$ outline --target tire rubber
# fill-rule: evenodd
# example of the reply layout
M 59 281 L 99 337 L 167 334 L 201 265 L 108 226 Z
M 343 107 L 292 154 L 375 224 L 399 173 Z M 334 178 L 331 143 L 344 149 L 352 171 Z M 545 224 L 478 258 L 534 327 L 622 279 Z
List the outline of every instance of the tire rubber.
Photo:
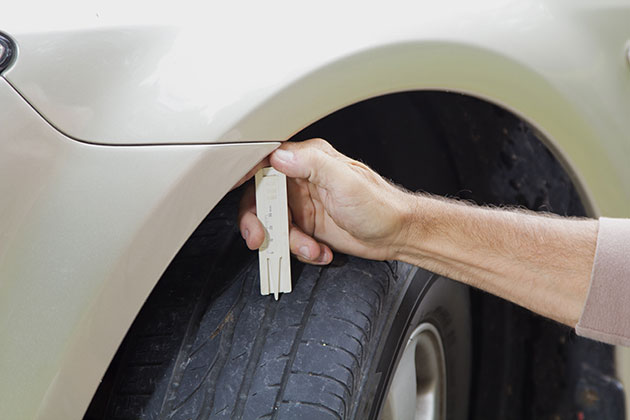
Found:
M 214 211 L 177 256 L 150 297 L 124 341 L 86 415 L 86 419 L 376 419 L 397 361 L 411 331 L 422 322 L 431 322 L 439 330 L 445 349 L 447 371 L 448 419 L 467 418 L 470 375 L 470 306 L 467 288 L 452 281 L 402 263 L 369 261 L 342 255 L 329 267 L 311 266 L 292 261 L 293 293 L 281 295 L 279 300 L 259 294 L 257 254 L 245 249 L 232 221 L 220 209 Z

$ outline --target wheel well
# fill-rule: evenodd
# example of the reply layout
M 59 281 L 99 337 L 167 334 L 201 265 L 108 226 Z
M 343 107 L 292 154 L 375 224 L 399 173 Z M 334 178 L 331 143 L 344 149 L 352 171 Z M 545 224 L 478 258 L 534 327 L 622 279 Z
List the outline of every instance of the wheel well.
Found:
M 344 108 L 318 121 L 295 135 L 291 140 L 299 141 L 314 137 L 324 138 L 340 151 L 369 165 L 384 176 L 408 189 L 470 200 L 480 204 L 514 206 L 569 216 L 586 216 L 588 207 L 561 158 L 551 150 L 551 144 L 532 125 L 497 105 L 466 95 L 436 91 L 412 91 L 377 97 Z M 594 367 L 601 375 L 614 376 L 613 348 L 575 336 L 573 330 L 543 318 L 503 300 L 478 291 L 472 292 L 474 350 L 471 419 L 577 418 L 587 410 L 579 396 L 589 369 Z
M 341 151 L 366 163 L 385 176 L 409 189 L 462 198 L 482 204 L 513 205 L 565 215 L 582 216 L 586 213 L 577 189 L 567 171 L 532 126 L 500 107 L 470 96 L 436 91 L 398 93 L 370 99 L 342 109 L 305 128 L 291 139 L 296 141 L 314 137 L 325 138 Z M 543 418 L 574 419 L 585 413 L 594 413 L 593 418 L 609 412 L 598 405 L 624 401 L 619 383 L 609 380 L 614 374 L 613 348 L 575 336 L 571 329 L 540 317 L 510 303 L 479 291 L 472 291 L 473 377 L 470 412 L 470 418 L 483 420 Z M 197 258 L 204 263 L 186 265 L 198 270 L 214 261 L 207 251 L 208 237 L 216 234 L 216 224 L 224 224 L 226 219 L 235 217 L 235 211 L 224 214 L 219 211 L 232 201 L 235 208 L 239 190 L 227 195 L 194 233 L 167 270 L 176 270 L 182 258 Z M 126 343 L 137 339 L 129 332 L 105 376 L 85 418 L 102 411 L 106 392 L 115 382 L 119 355 L 124 354 Z M 135 323 L 154 315 L 151 305 L 145 304 Z M 238 267 L 238 253 L 228 252 L 230 258 L 235 259 L 232 266 Z M 162 278 L 155 290 L 169 285 Z M 170 319 L 169 310 L 165 309 L 163 315 Z M 594 406 L 592 394 L 599 398 Z
M 472 200 L 480 204 L 512 205 L 565 215 L 582 216 L 586 214 L 579 192 L 561 162 L 547 146 L 544 138 L 529 124 L 507 110 L 483 100 L 460 94 L 436 91 L 414 91 L 381 96 L 346 107 L 318 121 L 295 135 L 291 140 L 299 141 L 314 137 L 323 137 L 342 152 L 366 163 L 384 176 L 413 191 L 420 191 Z

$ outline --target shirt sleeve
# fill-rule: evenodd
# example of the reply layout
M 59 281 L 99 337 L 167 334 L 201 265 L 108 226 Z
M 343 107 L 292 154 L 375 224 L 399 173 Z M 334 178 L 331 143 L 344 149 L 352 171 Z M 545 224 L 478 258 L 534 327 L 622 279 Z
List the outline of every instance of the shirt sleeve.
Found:
M 592 272 L 590 286 L 583 310 L 576 328 L 577 335 L 617 345 L 630 346 L 630 219 L 622 219 L 600 218 L 596 250 Z

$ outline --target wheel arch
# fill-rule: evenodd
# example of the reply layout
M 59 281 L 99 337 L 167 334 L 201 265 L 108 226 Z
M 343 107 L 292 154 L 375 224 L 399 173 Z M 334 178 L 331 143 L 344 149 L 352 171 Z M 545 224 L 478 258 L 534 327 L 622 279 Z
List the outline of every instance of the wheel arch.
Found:
M 468 45 L 443 42 L 417 43 L 412 42 L 385 46 L 360 52 L 317 69 L 279 90 L 256 108 L 242 117 L 233 129 L 247 133 L 265 132 L 274 126 L 272 140 L 286 140 L 313 123 L 350 105 L 391 94 L 413 91 L 435 90 L 476 97 L 505 109 L 526 121 L 541 133 L 540 137 L 572 177 L 591 215 L 598 214 L 597 205 L 577 164 L 582 156 L 581 143 L 592 145 L 592 128 L 585 125 L 578 111 L 542 76 L 529 67 L 489 50 Z M 358 80 L 353 80 L 353 75 L 369 64 L 373 67 Z M 407 75 L 403 78 L 392 77 L 401 69 Z M 560 124 L 553 118 L 559 114 Z M 430 69 L 424 65 L 431 61 Z M 515 85 L 514 80 L 522 82 Z
M 604 195 L 603 201 L 611 204 L 612 212 L 619 208 L 621 201 L 607 196 L 605 191 L 595 195 L 591 186 L 594 176 L 608 178 L 612 184 L 618 179 L 609 167 L 601 163 L 595 165 L 605 173 L 589 170 L 592 161 L 605 160 L 604 151 L 598 148 L 594 129 L 585 122 L 580 113 L 562 93 L 531 67 L 490 50 L 464 44 L 438 41 L 432 42 L 394 44 L 371 49 L 354 54 L 317 69 L 282 88 L 240 119 L 233 129 L 245 133 L 267 132 L 273 127 L 273 136 L 254 140 L 287 140 L 311 124 L 349 105 L 391 94 L 412 91 L 435 90 L 472 96 L 496 105 L 518 116 L 540 132 L 540 138 L 562 164 L 572 178 L 590 215 L 599 215 L 598 195 Z M 362 73 L 360 80 L 354 80 L 354 75 L 366 66 L 371 66 L 371 72 Z M 392 75 L 400 71 L 405 72 L 405 77 L 398 79 Z
M 589 123 L 590 117 L 570 96 L 565 94 L 565 88 L 529 64 L 496 51 L 464 43 L 440 41 L 424 41 L 388 45 L 359 52 L 317 69 L 295 81 L 277 92 L 239 122 L 245 132 L 255 132 L 257 126 L 273 126 L 280 130 L 275 136 L 279 141 L 289 138 L 315 122 L 348 106 L 389 94 L 427 90 L 457 93 L 477 98 L 495 105 L 515 115 L 535 129 L 539 138 L 561 163 L 574 182 L 590 216 L 597 216 L 602 213 L 613 215 L 627 211 L 630 193 L 616 167 L 610 165 L 609 152 L 617 145 L 602 141 L 610 134 Z M 371 71 L 363 71 L 368 66 Z

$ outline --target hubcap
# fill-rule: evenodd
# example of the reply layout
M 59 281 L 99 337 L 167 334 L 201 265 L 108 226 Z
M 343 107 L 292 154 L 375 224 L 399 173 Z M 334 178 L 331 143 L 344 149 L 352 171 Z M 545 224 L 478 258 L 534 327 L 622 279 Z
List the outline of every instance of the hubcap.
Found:
M 446 413 L 446 374 L 445 357 L 441 339 L 438 331 L 431 323 L 423 323 L 412 332 L 393 377 L 381 416 L 381 420 L 444 420 Z

